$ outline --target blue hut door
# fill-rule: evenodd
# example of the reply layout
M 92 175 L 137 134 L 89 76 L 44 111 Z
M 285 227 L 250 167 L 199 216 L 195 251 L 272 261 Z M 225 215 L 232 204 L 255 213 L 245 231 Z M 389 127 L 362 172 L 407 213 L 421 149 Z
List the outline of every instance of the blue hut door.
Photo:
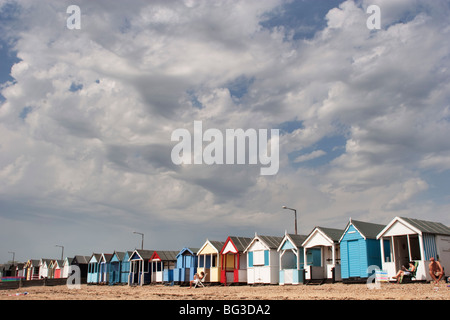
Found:
M 353 241 L 348 241 L 348 254 L 349 276 L 351 277 L 360 277 L 360 260 L 359 241 L 357 240 L 351 240 Z

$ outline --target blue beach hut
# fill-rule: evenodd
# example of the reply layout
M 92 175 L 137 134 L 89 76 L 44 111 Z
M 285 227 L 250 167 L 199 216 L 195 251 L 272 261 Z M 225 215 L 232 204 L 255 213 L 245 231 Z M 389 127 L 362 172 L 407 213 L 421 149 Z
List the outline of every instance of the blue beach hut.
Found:
M 121 275 L 122 263 L 125 253 L 123 252 L 119 252 L 115 251 L 112 256 L 109 263 L 109 284 L 116 284 L 121 282 Z
M 176 267 L 173 271 L 173 282 L 178 283 L 188 282 L 193 280 L 194 276 L 197 271 L 197 267 L 198 261 L 196 253 L 199 251 L 199 248 L 189 248 L 185 247 L 176 256 L 177 261 L 176 262 Z
M 101 254 L 93 253 L 90 258 L 88 264 L 88 272 L 87 283 L 90 284 L 97 284 L 99 281 L 99 265 L 101 257 Z
M 109 282 L 109 267 L 110 261 L 112 257 L 112 254 L 107 254 L 103 253 L 101 256 L 99 264 L 99 283 L 101 283 L 105 284 Z
M 131 255 L 134 252 L 130 251 L 126 251 L 124 254 L 121 264 L 120 277 L 120 282 L 124 284 L 127 284 L 129 281 L 130 267 L 130 263 L 129 259 Z
M 385 225 L 364 222 L 350 219 L 340 240 L 341 266 L 341 275 L 343 282 L 347 282 L 355 280 L 367 279 L 371 275 L 368 271 L 369 266 L 374 265 L 381 269 L 382 265 L 381 258 L 381 249 L 377 236 L 385 227 Z

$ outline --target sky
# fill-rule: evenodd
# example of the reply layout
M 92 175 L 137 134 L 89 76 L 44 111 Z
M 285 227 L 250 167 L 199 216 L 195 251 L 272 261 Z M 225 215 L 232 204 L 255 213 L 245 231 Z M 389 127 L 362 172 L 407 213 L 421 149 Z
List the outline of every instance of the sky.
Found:
M 64 245 L 64 256 L 131 250 L 141 246 L 140 232 L 144 234 L 144 249 L 179 250 L 185 247 L 201 247 L 207 239 L 225 241 L 228 236 L 279 235 L 294 231 L 294 214 L 281 206 L 297 209 L 299 234 L 309 234 L 315 226 L 345 228 L 349 218 L 387 225 L 396 215 L 450 224 L 450 23 L 449 1 L 385 0 L 244 0 L 122 1 L 0 0 L 0 263 L 11 259 L 14 251 L 16 260 L 59 258 Z M 202 123 L 204 130 L 211 128 L 224 132 L 228 129 L 279 129 L 279 170 L 274 175 L 260 175 L 261 164 L 174 164 L 170 154 L 177 142 L 170 139 L 175 129 L 183 128 L 193 132 L 194 120 Z M 368 29 L 369 5 L 380 7 L 380 29 Z M 68 28 L 72 13 L 66 9 L 75 3 L 80 9 L 80 29 Z

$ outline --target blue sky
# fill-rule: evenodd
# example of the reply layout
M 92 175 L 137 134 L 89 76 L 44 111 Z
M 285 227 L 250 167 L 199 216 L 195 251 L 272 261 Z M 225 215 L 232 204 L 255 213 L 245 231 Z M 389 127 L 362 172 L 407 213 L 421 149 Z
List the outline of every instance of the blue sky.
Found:
M 283 205 L 298 209 L 300 234 L 308 234 L 314 226 L 344 228 L 349 218 L 386 224 L 397 215 L 442 222 L 449 225 L 450 120 L 450 43 L 448 17 L 450 13 L 449 1 L 388 0 L 326 1 L 304 0 L 178 1 L 76 1 L 81 10 L 81 30 L 68 30 L 66 8 L 73 3 L 64 1 L 0 0 L 0 262 L 12 259 L 8 251 L 14 251 L 18 260 L 59 257 L 60 249 L 54 245 L 65 245 L 65 255 L 131 250 L 140 245 L 140 239 L 132 231 L 145 232 L 145 247 L 178 250 L 186 246 L 200 247 L 206 239 L 223 241 L 228 235 L 249 236 L 257 234 L 278 235 L 293 231 L 292 215 L 281 209 Z M 194 121 L 202 121 L 204 129 L 280 129 L 280 166 L 277 175 L 261 177 L 259 165 L 173 165 L 171 133 L 178 128 L 192 130 Z M 381 30 L 368 30 L 366 8 L 374 3 L 381 8 Z

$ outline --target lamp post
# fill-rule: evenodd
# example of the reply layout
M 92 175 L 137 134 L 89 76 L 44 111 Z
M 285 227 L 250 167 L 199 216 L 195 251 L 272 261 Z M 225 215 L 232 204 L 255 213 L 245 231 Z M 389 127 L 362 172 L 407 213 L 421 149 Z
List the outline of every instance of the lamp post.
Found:
M 12 265 L 14 265 L 15 259 L 15 252 L 7 252 L 13 254 Z
M 62 260 L 64 260 L 63 256 L 64 258 L 64 246 L 60 245 L 55 245 L 55 247 L 59 247 L 62 248 L 61 259 Z
M 282 206 L 283 209 L 291 210 L 294 211 L 295 219 L 295 232 L 296 236 L 298 234 L 297 231 L 297 214 L 296 209 L 285 207 L 287 206 Z
M 139 232 L 135 232 L 135 231 L 132 233 L 141 235 L 142 239 L 141 240 L 141 250 L 143 250 L 144 238 L 144 234 Z

